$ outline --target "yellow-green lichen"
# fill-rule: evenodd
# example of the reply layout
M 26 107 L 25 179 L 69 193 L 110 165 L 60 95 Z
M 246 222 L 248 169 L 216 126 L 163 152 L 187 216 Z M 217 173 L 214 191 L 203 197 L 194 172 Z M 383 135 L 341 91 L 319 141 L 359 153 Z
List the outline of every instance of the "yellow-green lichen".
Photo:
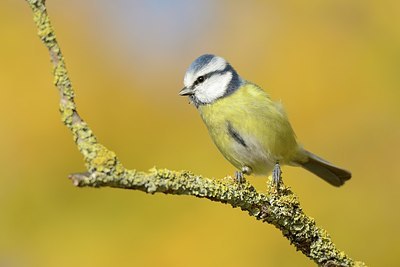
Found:
M 91 151 L 85 159 L 87 163 L 89 170 L 109 174 L 113 173 L 115 175 L 121 174 L 119 173 L 124 170 L 121 164 L 118 160 L 114 152 L 109 150 L 100 144 L 89 145 Z
M 62 122 L 66 125 L 68 126 L 72 125 L 74 110 L 74 109 L 65 108 L 65 106 L 60 106 L 61 118 Z
M 169 170 L 167 169 L 159 169 L 155 167 L 154 167 L 149 170 L 149 172 L 154 174 L 157 178 L 164 179 L 172 179 L 176 177 L 178 173 L 179 172 Z

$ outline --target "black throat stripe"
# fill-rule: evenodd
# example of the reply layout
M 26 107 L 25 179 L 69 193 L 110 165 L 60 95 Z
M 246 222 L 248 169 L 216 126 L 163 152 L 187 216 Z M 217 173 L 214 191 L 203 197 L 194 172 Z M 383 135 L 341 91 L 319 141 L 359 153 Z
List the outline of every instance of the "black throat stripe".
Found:
M 230 121 L 228 121 L 227 124 L 227 129 L 229 134 L 236 142 L 245 147 L 247 147 L 247 145 L 244 140 L 240 135 L 233 127 Z

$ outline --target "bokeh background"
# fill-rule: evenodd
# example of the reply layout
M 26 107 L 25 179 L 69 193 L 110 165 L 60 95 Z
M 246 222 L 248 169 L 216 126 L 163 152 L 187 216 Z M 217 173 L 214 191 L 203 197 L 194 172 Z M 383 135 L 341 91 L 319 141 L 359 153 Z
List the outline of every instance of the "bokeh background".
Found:
M 193 59 L 204 53 L 215 53 L 228 59 L 242 76 L 264 87 L 276 101 L 282 99 L 298 137 L 308 149 L 353 172 L 353 179 L 340 189 L 332 187 L 302 169 L 284 167 L 284 180 L 299 196 L 304 210 L 329 232 L 338 246 L 355 259 L 362 260 L 372 266 L 395 266 L 398 262 L 400 232 L 399 195 L 400 103 L 400 2 L 391 0 L 381 1 L 348 0 L 328 1 L 208 1 L 159 0 L 77 1 L 48 0 L 48 8 L 75 87 L 79 112 L 89 123 L 101 142 L 116 152 L 126 167 L 146 170 L 154 166 L 179 170 L 184 169 L 218 179 L 234 172 L 234 168 L 222 157 L 212 143 L 196 111 L 186 99 L 178 96 L 184 73 Z M 84 171 L 83 162 L 70 134 L 60 121 L 58 110 L 58 92 L 53 86 L 49 56 L 37 37 L 30 9 L 24 1 L 2 0 L 0 6 L 0 266 L 311 266 L 315 265 L 293 248 L 277 229 L 257 221 L 237 209 L 202 199 L 110 189 L 75 188 L 67 178 L 68 173 Z M 250 182 L 265 191 L 266 178 L 250 177 Z

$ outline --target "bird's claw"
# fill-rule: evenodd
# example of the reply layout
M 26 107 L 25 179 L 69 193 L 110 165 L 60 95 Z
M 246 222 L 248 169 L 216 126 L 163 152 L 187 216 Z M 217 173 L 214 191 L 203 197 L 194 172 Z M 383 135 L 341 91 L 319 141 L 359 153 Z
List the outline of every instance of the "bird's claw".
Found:
M 252 173 L 252 169 L 251 168 L 247 166 L 243 166 L 241 169 L 241 171 L 235 171 L 235 178 L 238 183 L 244 183 L 245 181 L 244 174 L 246 174 L 250 175 Z
M 235 178 L 236 182 L 240 184 L 243 183 L 244 183 L 245 180 L 243 172 L 239 171 L 235 171 Z
M 279 162 L 276 162 L 276 163 L 273 170 L 272 174 L 272 178 L 274 183 L 276 185 L 277 191 L 279 188 L 279 184 L 281 180 L 281 175 L 282 173 Z

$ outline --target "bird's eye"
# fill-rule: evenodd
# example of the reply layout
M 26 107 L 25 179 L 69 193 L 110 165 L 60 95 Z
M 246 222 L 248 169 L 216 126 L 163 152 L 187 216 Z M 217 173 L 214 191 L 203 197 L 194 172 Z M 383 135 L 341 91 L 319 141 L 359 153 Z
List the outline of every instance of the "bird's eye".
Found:
M 196 81 L 198 82 L 196 83 L 201 83 L 205 80 L 204 76 L 199 76 Z
M 205 78 L 204 76 L 199 76 L 195 81 L 193 84 L 194 88 L 195 87 L 199 84 L 203 82 L 204 82 Z

